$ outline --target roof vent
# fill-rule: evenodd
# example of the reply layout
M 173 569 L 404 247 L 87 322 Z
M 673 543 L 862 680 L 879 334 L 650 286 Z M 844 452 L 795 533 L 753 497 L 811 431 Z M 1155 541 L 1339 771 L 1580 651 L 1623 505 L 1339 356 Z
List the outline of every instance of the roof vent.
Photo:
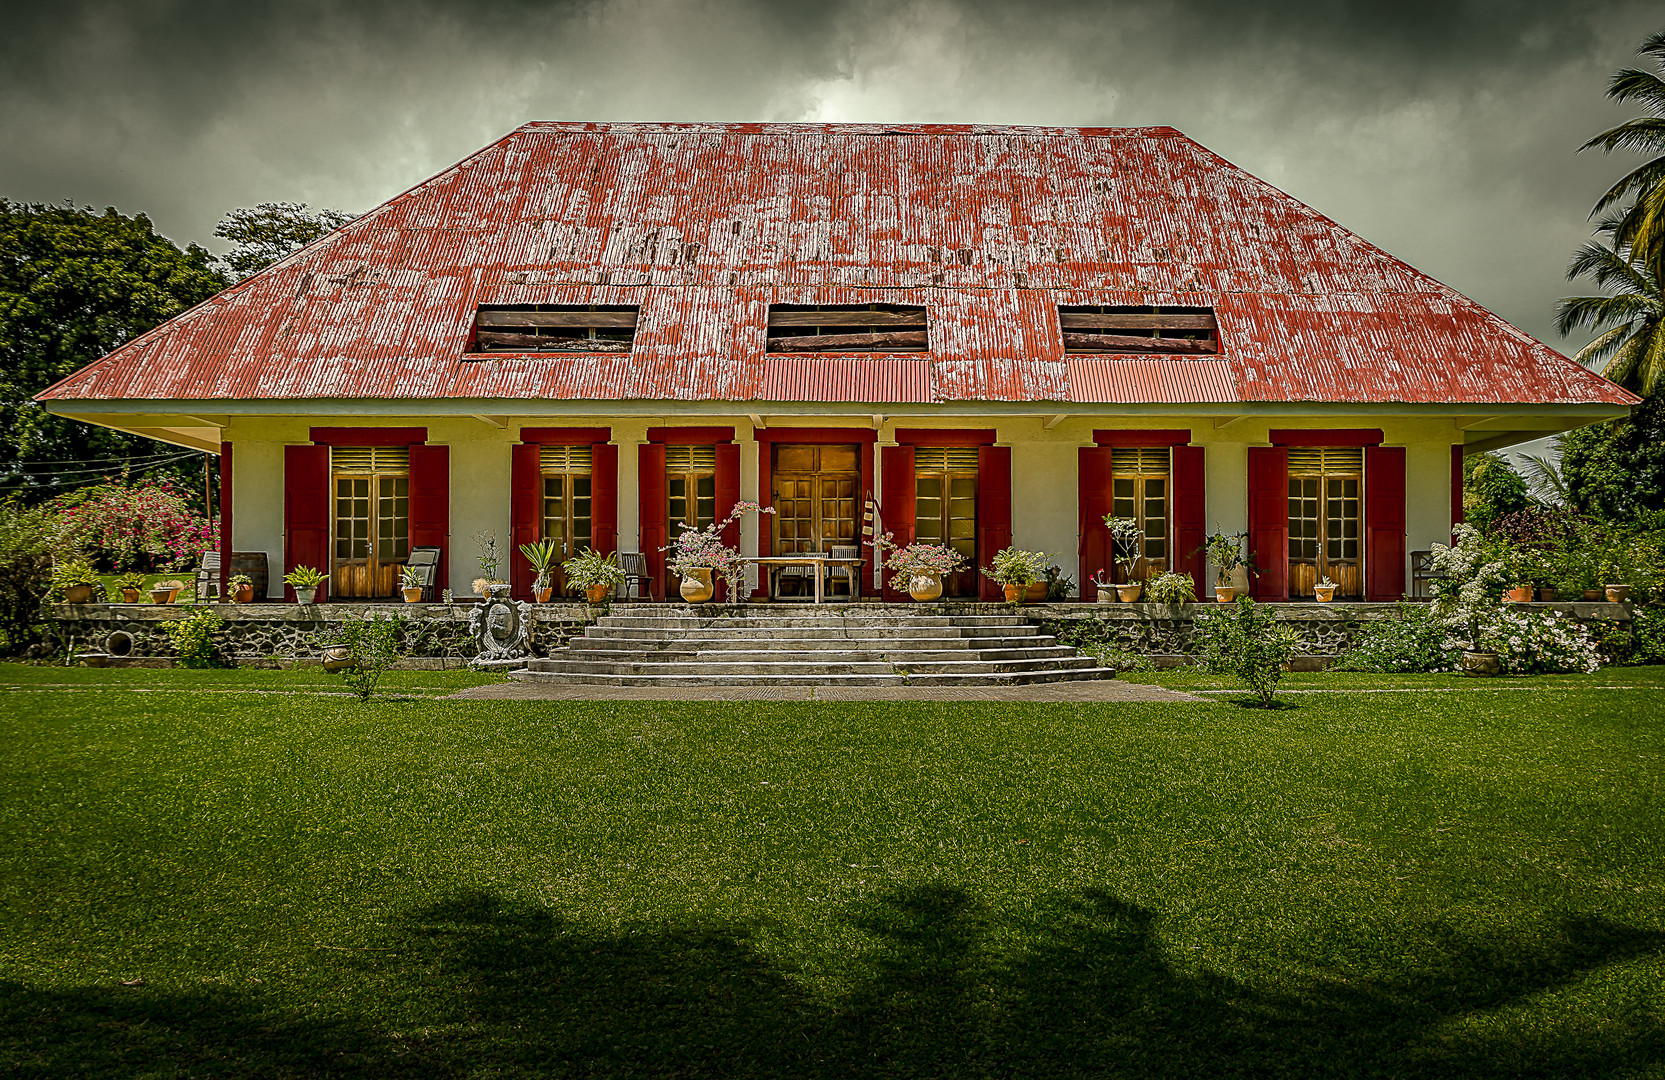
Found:
M 1212 308 L 1159 306 L 1059 306 L 1059 318 L 1065 351 L 1069 353 L 1168 354 L 1216 355 L 1219 351 L 1217 322 Z
M 874 304 L 825 306 L 771 305 L 768 316 L 767 353 L 877 353 L 922 352 L 928 349 L 928 321 L 925 307 Z
M 480 305 L 476 318 L 476 352 L 629 352 L 632 348 L 639 310 L 638 306 Z

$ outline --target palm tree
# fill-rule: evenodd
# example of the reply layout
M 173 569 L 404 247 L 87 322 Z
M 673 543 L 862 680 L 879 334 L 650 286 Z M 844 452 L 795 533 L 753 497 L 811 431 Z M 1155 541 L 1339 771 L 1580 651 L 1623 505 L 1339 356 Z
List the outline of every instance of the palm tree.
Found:
M 1634 256 L 1632 248 L 1617 239 L 1625 214 L 1611 214 L 1598 226 L 1598 235 L 1604 233 L 1613 238 L 1612 246 L 1597 241 L 1587 244 L 1576 253 L 1567 272 L 1568 280 L 1586 277 L 1611 294 L 1563 298 L 1557 306 L 1556 329 L 1564 336 L 1581 327 L 1602 331 L 1576 354 L 1575 359 L 1589 368 L 1606 361 L 1601 374 L 1646 398 L 1665 385 L 1665 296 L 1662 292 L 1659 265 Z
M 1597 203 L 1591 216 L 1602 213 L 1631 199 L 1635 200 L 1619 214 L 1613 234 L 1615 247 L 1634 253 L 1658 274 L 1665 265 L 1665 79 L 1655 73 L 1631 68 L 1622 70 L 1611 78 L 1606 96 L 1617 102 L 1639 101 L 1651 107 L 1653 115 L 1634 118 L 1591 139 L 1580 150 L 1599 146 L 1605 153 L 1621 147 L 1652 156 L 1619 180 Z M 1649 36 L 1638 50 L 1639 55 L 1652 57 L 1665 73 L 1665 30 Z
M 1536 499 L 1548 506 L 1563 507 L 1570 503 L 1568 485 L 1558 462 L 1545 455 L 1523 454 L 1524 464 L 1521 471 Z M 1558 457 L 1561 449 L 1560 436 L 1553 439 Z

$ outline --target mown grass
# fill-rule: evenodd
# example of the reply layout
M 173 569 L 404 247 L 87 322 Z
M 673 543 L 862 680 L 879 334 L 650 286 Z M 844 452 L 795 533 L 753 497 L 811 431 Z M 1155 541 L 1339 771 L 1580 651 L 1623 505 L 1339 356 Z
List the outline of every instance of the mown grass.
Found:
M 331 695 L 319 672 L 145 672 L 3 667 L 0 697 L 0 1069 L 21 1076 L 1602 1076 L 1661 1076 L 1665 1057 L 1665 826 L 1661 826 L 1661 677 L 1637 673 L 1633 689 L 1600 689 L 1622 673 L 1534 681 L 1530 692 L 1457 687 L 1424 694 L 1306 693 L 1280 712 L 1239 708 L 1224 694 L 1204 704 L 873 704 L 447 701 L 433 695 L 481 676 L 398 672 L 398 697 L 366 705 Z M 1305 689 L 1372 689 L 1371 677 L 1292 676 Z

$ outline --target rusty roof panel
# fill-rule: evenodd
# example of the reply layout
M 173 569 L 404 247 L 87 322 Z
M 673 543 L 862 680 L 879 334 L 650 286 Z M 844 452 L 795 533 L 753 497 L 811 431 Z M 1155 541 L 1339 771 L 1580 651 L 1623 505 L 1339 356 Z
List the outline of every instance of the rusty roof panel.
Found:
M 767 401 L 818 402 L 924 403 L 932 401 L 930 361 L 917 359 L 830 357 L 768 357 L 763 361 L 761 382 L 756 398 Z
M 1230 364 L 1219 360 L 1107 358 L 1071 358 L 1066 363 L 1069 400 L 1078 403 L 1227 403 L 1239 400 Z
M 1211 400 L 1225 388 L 1254 401 L 1632 403 L 1633 397 L 1170 128 L 1068 129 L 985 125 L 529 124 L 243 283 L 127 345 L 40 395 L 56 400 L 488 397 L 751 401 L 784 376 L 764 359 L 764 315 L 770 303 L 916 303 L 931 309 L 930 354 L 897 363 L 928 363 L 934 400 L 1063 401 L 1084 393 L 1119 401 L 1137 385 L 1178 400 Z M 1180 383 L 1104 358 L 1065 361 L 1054 313 L 1057 304 L 1209 305 L 1219 312 L 1222 354 L 1206 368 L 1191 360 Z M 475 310 L 480 303 L 641 304 L 643 317 L 631 355 L 466 357 Z M 854 395 L 825 383 L 843 363 L 805 367 L 817 393 Z

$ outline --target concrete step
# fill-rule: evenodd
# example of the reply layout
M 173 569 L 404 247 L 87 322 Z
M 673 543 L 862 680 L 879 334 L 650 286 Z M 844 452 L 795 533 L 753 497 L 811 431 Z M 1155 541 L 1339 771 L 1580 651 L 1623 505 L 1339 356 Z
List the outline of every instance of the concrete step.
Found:
M 526 670 L 512 673 L 512 677 L 526 681 L 568 685 L 636 686 L 643 687 L 806 686 L 844 687 L 912 686 L 935 687 L 1019 685 L 1116 677 L 1114 669 L 1089 667 L 1064 670 L 1052 669 L 1028 672 L 1005 673 L 921 674 L 784 675 L 706 674 L 678 675 L 659 674 L 617 675 Z
M 631 675 L 708 675 L 720 681 L 730 675 L 789 676 L 916 674 L 1001 674 L 1092 667 L 1094 662 L 1087 657 L 990 661 L 961 659 L 910 664 L 882 660 L 768 661 L 752 662 L 689 660 L 600 661 L 570 658 L 530 661 L 527 670 L 542 672 Z
M 597 623 L 586 627 L 584 636 L 644 640 L 684 640 L 694 638 L 705 640 L 736 639 L 818 639 L 840 641 L 872 639 L 1026 637 L 1040 636 L 1040 628 L 1032 624 L 1001 626 L 968 626 L 903 624 L 883 627 L 842 625 L 826 626 L 785 625 L 769 627 L 750 625 L 697 625 L 674 627 Z
M 681 649 L 647 653 L 636 650 L 564 650 L 553 652 L 549 658 L 529 661 L 534 668 L 549 670 L 581 664 L 624 664 L 636 667 L 651 667 L 693 664 L 716 668 L 739 666 L 754 668 L 778 667 L 785 669 L 798 665 L 822 666 L 864 664 L 913 668 L 941 664 L 961 664 L 1052 663 L 1070 665 L 1084 658 L 1066 646 L 1040 649 L 893 651 L 864 649 L 820 654 L 812 659 L 805 659 L 805 654 L 773 650 L 743 651 L 739 650 L 707 651 Z
M 629 612 L 599 616 L 595 625 L 683 628 L 711 626 L 752 626 L 770 628 L 786 626 L 813 626 L 824 627 L 857 626 L 1027 626 L 1030 620 L 1014 615 L 930 615 L 904 616 L 880 614 L 850 614 L 763 615 L 739 617 L 718 616 L 708 617 L 671 613 L 642 613 Z
M 721 637 L 699 636 L 631 637 L 587 633 L 568 640 L 568 648 L 585 651 L 608 650 L 662 653 L 668 651 L 750 651 L 762 649 L 791 650 L 803 652 L 844 651 L 854 648 L 966 652 L 970 650 L 1016 648 L 1048 648 L 1056 645 L 1056 639 L 1049 635 L 954 637 L 801 637 L 795 636 Z

